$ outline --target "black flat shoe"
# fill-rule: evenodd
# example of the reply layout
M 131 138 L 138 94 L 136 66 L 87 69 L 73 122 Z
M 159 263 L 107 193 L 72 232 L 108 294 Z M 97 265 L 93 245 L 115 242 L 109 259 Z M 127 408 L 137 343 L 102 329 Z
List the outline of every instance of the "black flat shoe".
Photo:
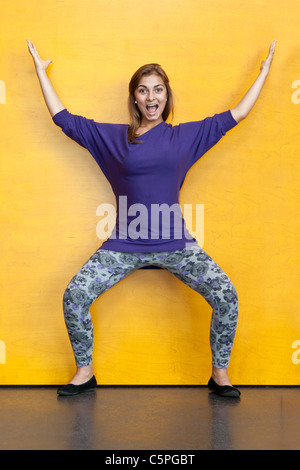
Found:
M 212 377 L 211 377 L 208 383 L 208 388 L 220 396 L 225 397 L 235 398 L 239 398 L 241 394 L 239 390 L 236 388 L 232 386 L 227 385 L 223 386 L 218 385 L 213 379 Z
M 57 394 L 63 396 L 72 396 L 77 395 L 84 392 L 88 392 L 94 390 L 97 386 L 97 382 L 95 376 L 93 376 L 90 380 L 82 384 L 78 385 L 70 384 L 63 386 L 58 389 Z

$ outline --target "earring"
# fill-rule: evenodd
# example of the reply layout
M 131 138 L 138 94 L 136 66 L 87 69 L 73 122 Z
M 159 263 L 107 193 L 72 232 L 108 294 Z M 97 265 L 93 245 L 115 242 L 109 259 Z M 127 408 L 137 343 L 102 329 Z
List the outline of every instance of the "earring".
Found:
M 135 104 L 137 104 L 137 101 L 135 101 Z

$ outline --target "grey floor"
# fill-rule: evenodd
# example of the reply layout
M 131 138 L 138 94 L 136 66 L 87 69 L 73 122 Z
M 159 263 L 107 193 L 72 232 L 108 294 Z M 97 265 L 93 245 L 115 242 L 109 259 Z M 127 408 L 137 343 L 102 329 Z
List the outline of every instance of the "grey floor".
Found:
M 230 400 L 219 397 L 209 392 L 206 387 L 99 387 L 93 392 L 70 398 L 58 397 L 54 387 L 0 387 L 0 450 L 192 450 L 300 450 L 300 387 L 287 388 L 267 387 L 240 387 L 242 395 L 240 400 Z

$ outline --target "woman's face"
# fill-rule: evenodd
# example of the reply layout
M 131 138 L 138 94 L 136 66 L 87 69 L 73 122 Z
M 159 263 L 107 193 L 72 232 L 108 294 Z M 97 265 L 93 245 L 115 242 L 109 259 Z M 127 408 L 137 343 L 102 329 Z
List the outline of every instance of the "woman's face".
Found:
M 156 74 L 147 75 L 142 77 L 134 94 L 136 103 L 142 115 L 142 119 L 141 126 L 147 126 L 151 123 L 151 127 L 163 121 L 162 115 L 165 108 L 168 96 L 167 93 L 167 89 L 162 78 Z

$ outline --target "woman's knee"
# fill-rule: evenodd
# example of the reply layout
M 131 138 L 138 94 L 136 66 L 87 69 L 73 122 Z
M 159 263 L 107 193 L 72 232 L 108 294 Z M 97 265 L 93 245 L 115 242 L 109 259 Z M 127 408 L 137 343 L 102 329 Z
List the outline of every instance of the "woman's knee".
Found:
M 238 294 L 236 289 L 233 283 L 228 279 L 228 281 L 223 291 L 224 298 L 225 298 L 228 303 L 231 303 L 238 304 Z
M 224 323 L 236 323 L 238 318 L 238 294 L 236 289 L 232 282 L 228 279 L 224 285 L 221 292 L 223 293 L 215 296 L 215 301 L 214 310 L 220 320 Z
M 66 289 L 63 296 L 63 301 L 65 305 L 81 305 L 86 303 L 88 297 L 86 292 L 82 289 L 78 287 L 73 284 L 69 284 Z

